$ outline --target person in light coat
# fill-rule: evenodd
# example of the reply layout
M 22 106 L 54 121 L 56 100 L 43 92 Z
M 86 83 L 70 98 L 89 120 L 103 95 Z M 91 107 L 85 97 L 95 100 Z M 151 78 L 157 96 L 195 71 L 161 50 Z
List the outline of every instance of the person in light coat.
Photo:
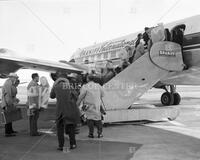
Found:
M 144 47 L 144 43 L 145 43 L 143 39 L 140 39 L 140 43 L 137 45 L 135 54 L 134 58 L 134 62 L 135 61 L 143 55 L 144 55 L 145 51 Z
M 17 74 L 13 73 L 11 73 L 8 75 L 8 79 L 5 82 L 2 88 L 2 101 L 1 106 L 4 111 L 9 111 L 7 112 L 14 110 L 16 108 L 15 105 L 15 100 L 17 92 L 16 93 L 15 87 L 14 85 L 16 81 L 18 78 Z M 7 137 L 16 136 L 15 133 L 17 133 L 17 132 L 13 130 L 12 126 L 12 122 L 8 122 L 10 123 L 5 124 L 5 136 Z
M 101 110 L 102 100 L 103 95 L 104 97 L 104 93 L 103 89 L 100 84 L 94 82 L 94 76 L 90 74 L 89 76 L 88 74 L 88 83 L 82 86 L 77 102 L 77 106 L 79 106 L 83 101 L 83 109 L 85 112 L 89 129 L 89 133 L 88 137 L 90 138 L 94 138 L 94 125 L 97 126 L 97 130 L 98 138 L 99 138 L 103 137 L 102 132 L 103 129 L 102 124 L 101 116 L 102 116 Z

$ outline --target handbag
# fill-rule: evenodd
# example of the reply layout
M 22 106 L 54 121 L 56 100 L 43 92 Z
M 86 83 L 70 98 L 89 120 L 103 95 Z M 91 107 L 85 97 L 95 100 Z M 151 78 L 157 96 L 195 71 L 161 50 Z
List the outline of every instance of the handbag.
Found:
M 10 111 L 2 111 L 1 113 L 2 117 L 1 115 L 2 119 L 1 117 L 2 124 L 6 124 L 14 121 L 21 120 L 22 118 L 22 113 L 20 108 L 15 108 L 17 109 L 14 109 Z

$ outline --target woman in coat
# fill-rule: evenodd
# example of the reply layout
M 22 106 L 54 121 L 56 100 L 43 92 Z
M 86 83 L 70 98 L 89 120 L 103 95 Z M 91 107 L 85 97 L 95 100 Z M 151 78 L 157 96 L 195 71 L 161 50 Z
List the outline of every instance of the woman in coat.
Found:
M 56 116 L 57 134 L 59 146 L 58 149 L 62 151 L 64 146 L 64 130 L 66 134 L 69 134 L 70 148 L 72 149 L 76 148 L 75 131 L 76 126 L 80 121 L 80 113 L 78 108 L 76 105 L 76 98 L 73 96 L 76 94 L 73 94 L 74 90 L 73 86 L 72 88 L 71 86 L 68 79 L 64 77 L 66 76 L 64 75 L 60 75 L 58 79 L 55 81 L 52 89 L 50 95 L 51 98 L 55 98 L 57 99 L 56 106 Z
M 145 43 L 143 39 L 140 39 L 140 43 L 138 44 L 136 48 L 136 52 L 134 57 L 134 61 L 135 61 L 143 55 L 144 55 L 145 51 L 144 47 L 144 43 Z

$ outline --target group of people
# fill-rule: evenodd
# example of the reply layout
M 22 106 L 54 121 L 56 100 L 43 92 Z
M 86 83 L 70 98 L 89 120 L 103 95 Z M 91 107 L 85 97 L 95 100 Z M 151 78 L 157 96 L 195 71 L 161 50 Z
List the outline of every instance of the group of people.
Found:
M 122 48 L 118 53 L 118 57 L 119 56 L 121 61 L 117 67 L 114 67 L 112 60 L 107 60 L 106 63 L 105 68 L 103 68 L 101 73 L 97 74 L 96 73 L 95 71 L 92 71 L 95 76 L 95 82 L 96 82 L 102 85 L 104 84 L 114 77 L 114 76 L 122 71 L 139 58 L 146 53 L 150 51 L 153 44 L 160 41 L 169 41 L 174 42 L 180 44 L 181 48 L 183 45 L 184 33 L 185 29 L 185 25 L 179 25 L 173 28 L 171 32 L 170 32 L 168 28 L 163 28 L 165 27 L 161 24 L 160 24 L 156 27 L 145 27 L 144 29 L 144 33 L 139 33 L 135 42 L 134 46 L 127 45 Z M 187 69 L 187 67 L 184 63 L 184 69 Z M 184 61 L 184 56 L 182 56 L 183 58 L 183 63 Z
M 37 122 L 39 117 L 39 112 L 48 107 L 49 91 L 50 87 L 48 82 L 46 78 L 45 77 L 41 77 L 39 80 L 39 76 L 38 73 L 33 73 L 31 77 L 32 79 L 30 83 L 28 84 L 27 89 L 27 105 L 28 107 L 27 114 L 29 117 L 30 132 L 30 136 L 39 136 L 42 134 L 38 132 Z M 40 79 L 40 84 L 38 84 L 38 83 Z
M 94 82 L 94 74 L 88 74 L 86 78 L 87 82 L 80 87 L 82 88 L 77 88 L 78 85 L 74 83 L 76 83 L 77 77 L 65 74 L 66 73 L 57 73 L 54 83 L 51 90 L 48 82 L 46 78 L 44 77 L 39 78 L 39 76 L 37 73 L 33 73 L 31 82 L 27 86 L 27 113 L 29 120 L 30 136 L 39 136 L 42 134 L 38 130 L 37 123 L 39 116 L 40 111 L 48 107 L 48 101 L 49 97 L 53 99 L 56 98 L 56 123 L 58 143 L 58 150 L 62 151 L 64 146 L 64 133 L 68 135 L 70 144 L 70 149 L 75 149 L 77 146 L 75 137 L 77 129 L 77 125 L 81 123 L 81 117 L 83 113 L 87 121 L 88 126 L 89 130 L 88 137 L 93 138 L 95 137 L 94 132 L 94 126 L 98 127 L 97 128 L 97 137 L 99 138 L 103 137 L 102 130 L 103 132 L 102 121 L 102 114 L 105 114 L 105 111 L 102 106 L 102 98 L 104 94 L 103 90 L 100 84 Z M 4 112 L 8 112 L 16 108 L 20 100 L 16 97 L 17 93 L 17 87 L 19 83 L 19 77 L 14 73 L 10 73 L 2 88 L 2 107 Z M 11 122 L 5 124 L 5 136 L 7 137 L 16 136 L 17 131 L 13 130 Z M 37 83 L 40 81 L 40 84 Z
M 75 136 L 76 127 L 80 122 L 81 112 L 84 112 L 86 117 L 88 126 L 89 130 L 88 138 L 94 138 L 94 126 L 97 126 L 97 137 L 99 138 L 103 137 L 102 132 L 102 98 L 104 95 L 101 85 L 95 82 L 94 83 L 94 78 L 93 74 L 88 74 L 86 78 L 87 82 L 80 87 L 80 91 L 76 89 L 77 85 L 72 84 L 77 82 L 71 77 L 70 78 L 65 74 L 60 73 L 55 80 L 50 95 L 51 99 L 55 98 L 57 99 L 56 121 L 58 141 L 58 150 L 63 150 L 64 144 L 64 133 L 69 135 L 70 149 L 75 149 L 77 146 Z
M 52 88 L 50 93 L 50 87 L 48 82 L 46 78 L 44 77 L 39 78 L 39 74 L 35 73 L 32 74 L 32 81 L 28 84 L 27 89 L 27 107 L 28 105 L 27 113 L 29 117 L 30 132 L 30 136 L 38 136 L 42 135 L 38 131 L 37 123 L 39 116 L 40 111 L 44 108 L 47 108 L 49 96 L 53 99 L 56 98 L 56 120 L 58 143 L 58 150 L 63 150 L 64 144 L 64 133 L 69 134 L 70 148 L 73 149 L 77 147 L 75 136 L 77 124 L 80 124 L 81 110 L 85 113 L 89 130 L 88 138 L 94 138 L 94 126 L 98 127 L 97 128 L 97 137 L 99 138 L 103 137 L 102 130 L 102 114 L 106 114 L 103 105 L 102 97 L 104 97 L 104 92 L 102 88 L 102 85 L 107 82 L 117 74 L 127 67 L 131 63 L 135 61 L 147 51 L 149 51 L 154 41 L 160 40 L 159 37 L 151 37 L 152 28 L 145 27 L 145 32 L 138 34 L 137 39 L 134 50 L 129 46 L 125 46 L 122 55 L 122 62 L 120 66 L 116 68 L 113 67 L 112 61 L 107 61 L 106 67 L 106 71 L 99 77 L 94 73 L 90 74 L 86 74 L 84 85 L 83 82 L 81 88 L 77 88 L 76 79 L 77 78 L 63 73 L 58 73 L 54 78 L 55 81 Z M 19 78 L 16 73 L 10 73 L 2 88 L 2 103 L 1 105 L 4 112 L 8 112 L 16 109 L 17 104 L 19 103 L 19 99 L 16 97 L 17 93 L 17 87 L 20 83 Z M 185 26 L 178 26 L 172 30 L 171 34 L 168 29 L 164 29 L 164 35 L 162 40 L 168 41 L 172 41 L 178 43 L 182 46 L 183 42 L 183 38 Z M 5 124 L 5 136 L 7 137 L 16 136 L 17 131 L 14 130 L 11 122 Z M 38 83 L 40 79 L 40 85 Z M 82 106 L 81 108 L 78 106 Z
M 161 24 L 160 23 L 157 27 L 153 27 L 149 28 L 150 27 L 145 27 L 144 30 L 145 31 L 143 34 L 141 33 L 138 34 L 137 39 L 135 45 L 135 49 L 133 61 L 137 60 L 140 57 L 146 52 L 150 52 L 151 48 L 153 44 L 159 41 L 169 41 L 177 43 L 182 47 L 183 47 L 184 33 L 186 26 L 184 25 L 179 25 L 173 28 L 171 32 L 170 32 L 168 28 L 163 28 L 165 27 Z M 184 59 L 184 56 L 183 57 Z
M 33 73 L 35 74 L 32 74 L 32 80 L 29 84 L 27 88 L 27 102 L 28 106 L 27 113 L 29 117 L 30 129 L 30 136 L 38 136 L 42 135 L 38 132 L 37 125 L 37 121 L 39 117 L 39 111 L 43 109 L 41 108 L 46 108 L 48 104 L 49 92 L 49 85 L 47 80 L 45 77 L 41 77 L 40 80 L 40 85 L 38 84 L 39 80 L 39 76 L 37 73 Z M 19 102 L 19 100 L 17 97 L 17 92 L 18 94 L 17 88 L 20 83 L 19 77 L 14 73 L 10 73 L 2 88 L 2 101 L 1 105 L 4 112 L 10 113 L 16 110 Z M 12 123 L 13 122 L 9 122 L 5 124 L 5 136 L 8 137 L 16 136 L 17 131 L 13 130 Z

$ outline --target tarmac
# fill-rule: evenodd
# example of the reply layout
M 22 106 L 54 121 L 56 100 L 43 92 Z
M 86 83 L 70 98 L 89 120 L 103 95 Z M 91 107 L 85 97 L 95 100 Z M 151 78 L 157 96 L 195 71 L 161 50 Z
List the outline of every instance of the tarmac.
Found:
M 91 139 L 87 137 L 88 133 L 88 128 L 85 126 L 80 127 L 80 132 L 77 136 L 77 148 L 73 150 L 65 150 L 65 152 L 57 151 L 57 140 L 55 126 L 55 122 L 52 120 L 55 112 L 55 107 L 50 107 L 47 111 L 41 112 L 39 121 L 38 123 L 40 131 L 43 135 L 39 137 L 30 137 L 28 130 L 28 120 L 24 109 L 24 119 L 13 123 L 13 128 L 19 132 L 16 137 L 4 137 L 4 129 L 2 124 L 0 130 L 0 160 L 56 160 L 62 160 L 66 159 L 71 160 L 131 160 L 184 160 L 189 160 L 193 159 L 198 160 L 200 159 L 200 140 L 196 138 L 178 133 L 157 128 L 145 126 L 145 122 L 133 122 L 126 124 L 117 124 L 109 125 L 103 129 L 104 137 L 100 139 L 98 138 Z M 69 147 L 68 137 L 66 136 L 65 146 Z
M 39 137 L 29 137 L 29 129 L 28 118 L 26 115 L 26 110 L 24 105 L 20 106 L 23 111 L 23 119 L 13 123 L 13 128 L 18 131 L 17 137 L 4 137 L 4 126 L 0 124 L 0 160 L 66 160 L 124 160 L 200 160 L 200 104 L 200 98 L 196 97 L 192 99 L 191 97 L 188 98 L 183 96 L 182 104 L 177 107 L 181 107 L 181 114 L 176 120 L 171 122 L 164 120 L 161 122 L 151 122 L 145 121 L 135 122 L 131 122 L 123 124 L 111 124 L 103 128 L 103 138 L 97 138 L 96 133 L 94 140 L 87 137 L 88 133 L 88 129 L 85 125 L 80 127 L 80 133 L 76 136 L 77 142 L 77 148 L 73 150 L 68 150 L 68 148 L 63 151 L 56 151 L 58 145 L 57 141 L 54 118 L 55 118 L 55 104 L 50 105 L 48 109 L 40 113 L 40 117 L 38 123 L 38 129 L 44 134 Z M 69 147 L 68 137 L 66 135 L 65 147 Z M 159 103 L 158 101 L 154 101 L 151 103 Z M 147 96 L 151 98 L 151 93 Z M 188 93 L 190 97 L 193 94 Z M 140 98 L 144 101 L 144 97 Z M 146 101 L 150 102 L 146 97 Z

